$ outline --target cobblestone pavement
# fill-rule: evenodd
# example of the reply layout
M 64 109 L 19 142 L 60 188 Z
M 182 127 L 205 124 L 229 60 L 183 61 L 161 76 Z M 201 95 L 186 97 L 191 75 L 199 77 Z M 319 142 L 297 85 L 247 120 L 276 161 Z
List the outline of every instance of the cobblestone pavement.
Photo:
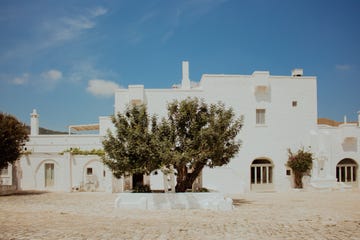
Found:
M 113 208 L 116 194 L 98 193 L 31 193 L 20 195 L 0 196 L 0 239 L 147 239 L 263 239 L 360 239 L 360 191 L 352 192 L 299 192 L 277 193 L 254 193 L 237 196 L 234 201 L 235 207 L 234 211 L 224 212 L 205 210 L 162 210 L 154 211 L 132 210 L 121 210 Z

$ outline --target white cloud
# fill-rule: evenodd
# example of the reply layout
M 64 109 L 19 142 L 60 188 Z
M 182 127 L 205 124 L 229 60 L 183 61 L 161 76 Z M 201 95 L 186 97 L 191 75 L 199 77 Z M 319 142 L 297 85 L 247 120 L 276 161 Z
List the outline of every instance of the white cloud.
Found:
M 43 90 L 48 91 L 54 89 L 59 82 L 62 77 L 63 76 L 61 71 L 55 69 L 51 69 L 51 70 L 44 72 L 40 74 L 41 78 L 37 81 L 36 80 L 36 84 L 40 84 L 39 87 L 40 88 Z
M 96 96 L 98 96 L 109 97 L 113 95 L 116 89 L 120 88 L 120 87 L 117 83 L 110 81 L 98 79 L 91 79 L 93 80 L 89 80 L 88 84 L 87 91 Z
M 335 66 L 336 70 L 345 71 L 347 71 L 351 69 L 351 66 L 347 64 L 338 64 Z
M 13 84 L 18 85 L 23 85 L 27 83 L 29 79 L 29 75 L 30 76 L 28 73 L 24 73 L 21 77 L 15 77 L 12 81 Z
M 50 70 L 46 72 L 44 72 L 40 75 L 44 78 L 47 79 L 54 81 L 56 81 L 62 78 L 62 72 L 54 69 Z
M 102 7 L 97 7 L 95 8 L 90 11 L 92 15 L 93 16 L 95 17 L 104 15 L 106 14 L 108 10 Z

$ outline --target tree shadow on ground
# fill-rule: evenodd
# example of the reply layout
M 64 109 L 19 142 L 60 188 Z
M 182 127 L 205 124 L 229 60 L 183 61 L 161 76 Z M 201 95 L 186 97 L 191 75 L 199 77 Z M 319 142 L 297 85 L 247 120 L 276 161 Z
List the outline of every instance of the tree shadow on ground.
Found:
M 233 201 L 233 205 L 236 207 L 246 204 L 250 204 L 253 202 L 248 200 L 242 199 L 232 199 Z
M 35 195 L 39 195 L 48 193 L 49 192 L 45 191 L 29 190 L 21 190 L 17 191 L 8 193 L 0 194 L 0 197 L 9 196 L 20 196 Z

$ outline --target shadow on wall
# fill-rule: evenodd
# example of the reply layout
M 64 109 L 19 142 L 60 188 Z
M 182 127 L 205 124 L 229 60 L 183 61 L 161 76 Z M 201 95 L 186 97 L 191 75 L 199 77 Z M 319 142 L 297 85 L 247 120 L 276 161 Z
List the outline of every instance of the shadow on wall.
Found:
M 0 196 L 22 196 L 35 195 L 39 195 L 48 193 L 49 192 L 45 191 L 29 190 L 17 190 L 19 191 L 15 191 L 7 193 L 1 194 L 0 192 Z

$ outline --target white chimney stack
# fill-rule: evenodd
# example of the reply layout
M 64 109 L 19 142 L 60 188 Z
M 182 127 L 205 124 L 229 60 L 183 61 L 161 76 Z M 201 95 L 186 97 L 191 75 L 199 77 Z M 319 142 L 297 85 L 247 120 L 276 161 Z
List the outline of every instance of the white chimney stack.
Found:
M 303 69 L 293 69 L 292 72 L 292 77 L 299 77 L 303 76 Z
M 189 72 L 189 62 L 187 61 L 183 61 L 182 64 L 182 77 L 181 88 L 184 89 L 190 89 L 190 85 Z
M 30 134 L 31 136 L 35 136 L 39 135 L 39 115 L 37 113 L 36 109 L 33 109 L 33 112 L 29 115 L 31 115 L 31 126 L 30 124 L 31 129 L 30 130 Z

